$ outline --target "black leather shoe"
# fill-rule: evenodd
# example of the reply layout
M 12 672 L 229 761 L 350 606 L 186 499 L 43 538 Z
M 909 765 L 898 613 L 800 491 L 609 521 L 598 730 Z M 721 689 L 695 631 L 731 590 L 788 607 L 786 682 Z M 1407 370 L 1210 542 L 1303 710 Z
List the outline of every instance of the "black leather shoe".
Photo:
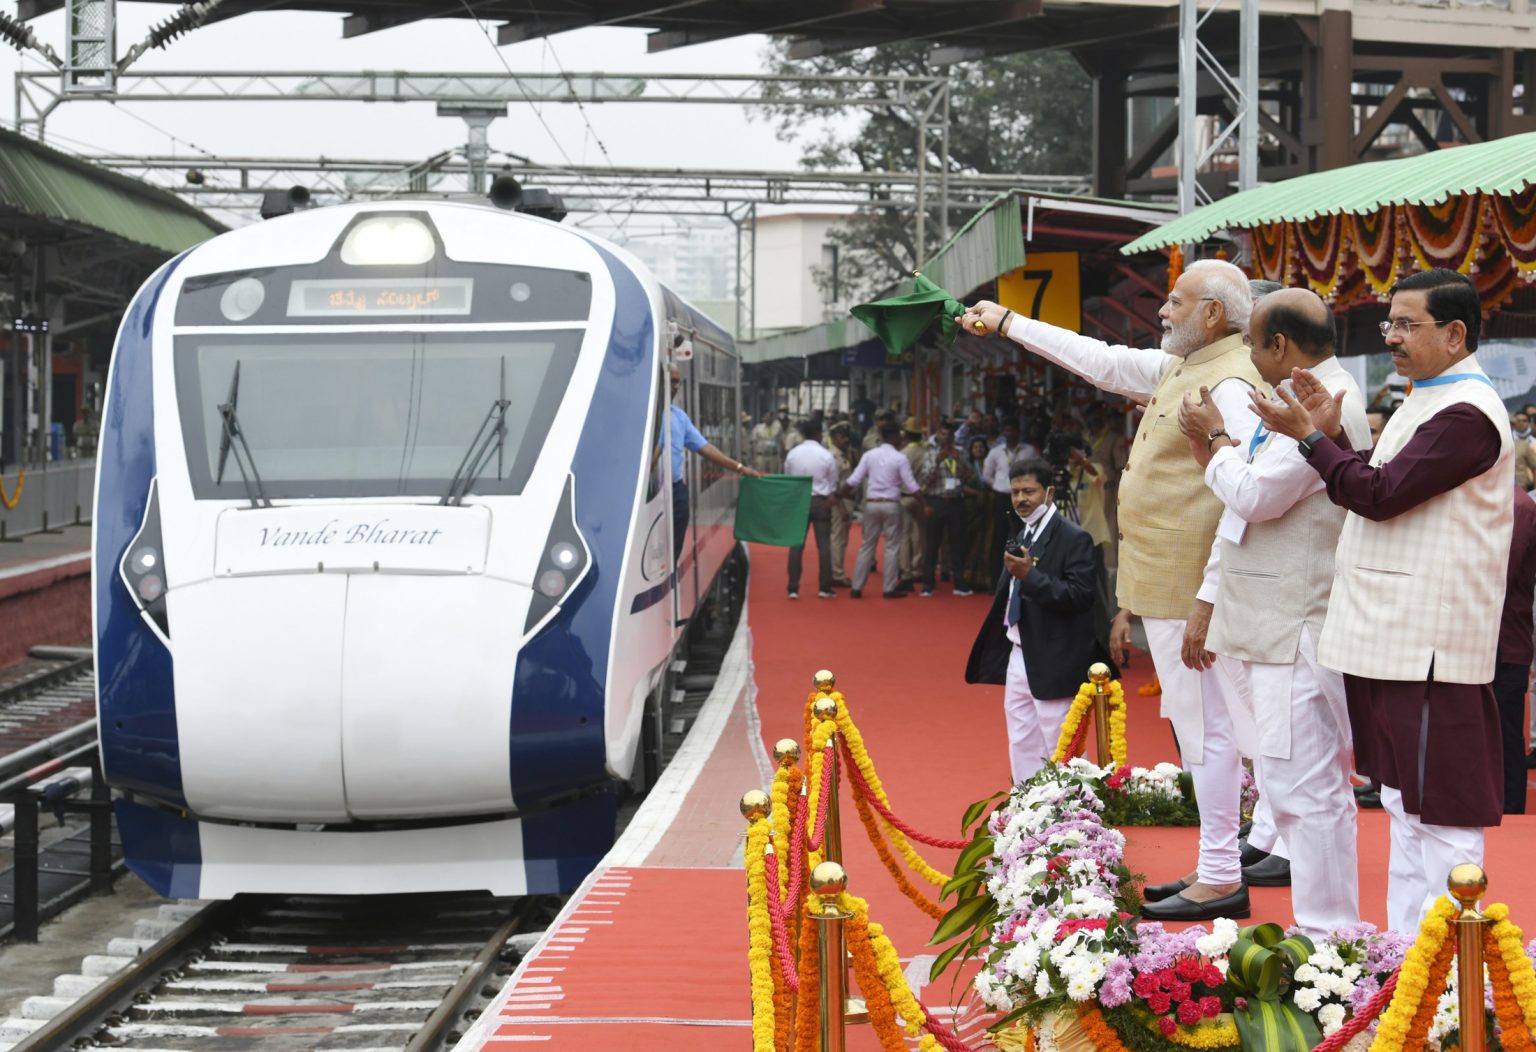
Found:
M 1353 786 L 1353 792 L 1357 800 L 1372 793 L 1379 793 L 1379 786 L 1374 782 L 1369 782 L 1359 785 Z
M 1240 865 L 1245 868 L 1260 862 L 1269 857 L 1270 853 L 1257 848 L 1252 845 L 1245 840 L 1241 840 L 1239 844 L 1240 848 Z
M 1382 809 L 1381 795 L 1379 791 L 1374 791 L 1357 797 L 1357 803 L 1360 808 L 1367 809 Z
M 1175 896 L 1189 885 L 1182 880 L 1162 884 L 1143 886 L 1141 893 L 1144 902 L 1159 902 Z
M 1252 820 L 1241 823 L 1239 830 L 1239 838 L 1245 841 L 1250 834 L 1252 825 Z
M 908 597 L 909 593 L 910 592 L 897 590 L 898 591 L 883 592 L 882 597 L 886 599 L 900 599 Z
M 1274 887 L 1285 887 L 1291 885 L 1291 869 L 1289 860 L 1277 855 L 1267 854 L 1265 858 L 1253 864 L 1243 866 L 1242 873 L 1244 883 L 1251 886 Z
M 1236 892 L 1208 901 L 1196 902 L 1179 895 L 1143 905 L 1141 915 L 1143 919 L 1159 921 L 1184 921 L 1209 920 L 1221 917 L 1240 919 L 1249 917 L 1251 912 L 1249 894 L 1246 887 L 1240 887 Z
M 850 592 L 850 598 L 857 599 L 863 598 L 861 589 L 854 588 Z

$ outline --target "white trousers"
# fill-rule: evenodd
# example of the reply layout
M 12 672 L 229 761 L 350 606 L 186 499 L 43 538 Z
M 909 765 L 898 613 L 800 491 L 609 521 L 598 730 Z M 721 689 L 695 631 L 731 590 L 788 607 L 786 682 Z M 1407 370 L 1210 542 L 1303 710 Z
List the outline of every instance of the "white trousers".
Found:
M 1391 839 L 1387 896 L 1387 915 L 1389 928 L 1411 937 L 1417 934 L 1420 923 L 1438 895 L 1445 894 L 1447 874 L 1456 865 L 1467 861 L 1482 865 L 1484 857 L 1484 829 L 1480 827 L 1457 827 L 1426 824 L 1404 811 L 1401 792 L 1383 784 L 1381 791 L 1382 805 L 1390 816 Z
M 1162 712 L 1169 718 L 1178 737 L 1185 769 L 1191 774 L 1201 819 L 1197 879 L 1206 884 L 1232 884 L 1242 880 L 1238 836 L 1241 819 L 1241 751 L 1239 745 L 1239 720 L 1252 732 L 1242 697 L 1247 688 L 1241 662 L 1219 655 L 1211 668 L 1200 670 L 1186 668 L 1181 657 L 1186 620 L 1142 618 L 1151 655 L 1163 692 Z
M 1290 859 L 1283 840 L 1279 833 L 1271 806 L 1270 791 L 1265 784 L 1264 774 L 1261 766 L 1255 762 L 1254 775 L 1259 795 L 1253 812 L 1251 826 L 1246 839 L 1248 844 L 1258 849 L 1283 858 Z
M 1302 628 L 1299 653 L 1294 664 L 1244 662 L 1261 745 L 1256 760 L 1262 804 L 1265 800 L 1291 865 L 1293 913 L 1298 926 L 1313 939 L 1359 922 L 1357 842 L 1357 810 L 1350 780 L 1351 736 L 1342 675 L 1317 664 L 1315 644 L 1308 629 Z M 1282 720 L 1287 726 L 1285 735 L 1273 731 Z M 1285 756 L 1271 754 L 1280 750 L 1270 743 L 1281 743 Z
M 1073 699 L 1035 699 L 1028 679 L 1021 648 L 1015 644 L 1011 649 L 1005 684 L 1004 709 L 1009 745 L 1012 776 L 1015 783 L 1025 780 L 1041 769 L 1053 754 L 1065 719 Z

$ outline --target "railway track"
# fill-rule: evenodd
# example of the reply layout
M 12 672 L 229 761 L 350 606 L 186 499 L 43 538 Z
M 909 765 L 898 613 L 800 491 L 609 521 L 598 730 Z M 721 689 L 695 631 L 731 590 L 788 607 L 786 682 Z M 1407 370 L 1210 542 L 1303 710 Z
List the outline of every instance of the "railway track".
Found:
M 95 1048 L 158 1050 L 220 1049 L 241 1052 L 345 1049 L 354 1052 L 434 1052 L 456 1038 L 478 1001 L 493 992 L 515 963 L 507 944 L 516 936 L 538 930 L 554 916 L 559 901 L 549 896 L 512 900 L 464 895 L 348 898 L 246 897 L 205 905 L 157 942 L 113 948 L 137 951 L 84 996 L 16 1045 L 13 1052 Z
M 92 658 L 86 656 L 69 658 L 60 663 L 40 666 L 37 670 L 0 686 L 0 758 L 95 720 L 95 678 Z

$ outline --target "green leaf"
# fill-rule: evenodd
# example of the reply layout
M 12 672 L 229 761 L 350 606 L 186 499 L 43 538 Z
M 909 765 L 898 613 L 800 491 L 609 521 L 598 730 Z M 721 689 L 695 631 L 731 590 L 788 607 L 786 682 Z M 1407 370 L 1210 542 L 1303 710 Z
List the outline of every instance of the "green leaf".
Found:
M 955 958 L 967 950 L 967 943 L 956 943 L 940 953 L 930 971 L 929 983 L 933 983 Z
M 987 1028 L 989 1033 L 997 1033 L 1023 1018 L 1031 1006 L 1026 1005 L 1015 1009 L 996 1023 Z
M 975 897 L 963 901 L 942 917 L 927 945 L 936 945 L 945 942 L 970 929 L 985 918 L 989 918 L 995 909 L 995 905 L 989 897 Z
M 974 869 L 968 872 L 956 875 L 942 887 L 939 896 L 941 901 L 956 892 L 964 892 L 982 885 L 986 876 L 985 871 Z
M 984 799 L 971 804 L 966 809 L 962 818 L 961 827 L 962 833 L 966 832 L 982 815 L 988 811 L 990 805 L 999 798 L 1005 796 L 1006 792 L 998 792 Z
M 982 837 L 974 840 L 963 849 L 955 864 L 954 873 L 958 875 L 975 869 L 987 858 L 991 856 L 994 844 L 993 837 Z

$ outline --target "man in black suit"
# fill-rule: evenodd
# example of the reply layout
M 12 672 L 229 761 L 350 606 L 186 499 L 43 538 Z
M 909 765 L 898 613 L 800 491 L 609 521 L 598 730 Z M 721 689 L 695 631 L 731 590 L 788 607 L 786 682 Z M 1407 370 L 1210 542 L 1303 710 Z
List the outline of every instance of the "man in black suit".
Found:
M 1098 581 L 1091 535 L 1059 513 L 1054 502 L 1054 468 L 1045 460 L 1035 459 L 1015 464 L 1010 472 L 1011 506 L 1024 525 L 1007 548 L 994 602 L 975 642 L 966 668 L 966 682 L 1005 684 L 1004 704 L 1013 779 L 1021 782 L 1037 772 L 1054 751 L 1068 709 L 1091 664 L 1101 660 L 1113 668 L 1107 648 L 1108 616 Z

